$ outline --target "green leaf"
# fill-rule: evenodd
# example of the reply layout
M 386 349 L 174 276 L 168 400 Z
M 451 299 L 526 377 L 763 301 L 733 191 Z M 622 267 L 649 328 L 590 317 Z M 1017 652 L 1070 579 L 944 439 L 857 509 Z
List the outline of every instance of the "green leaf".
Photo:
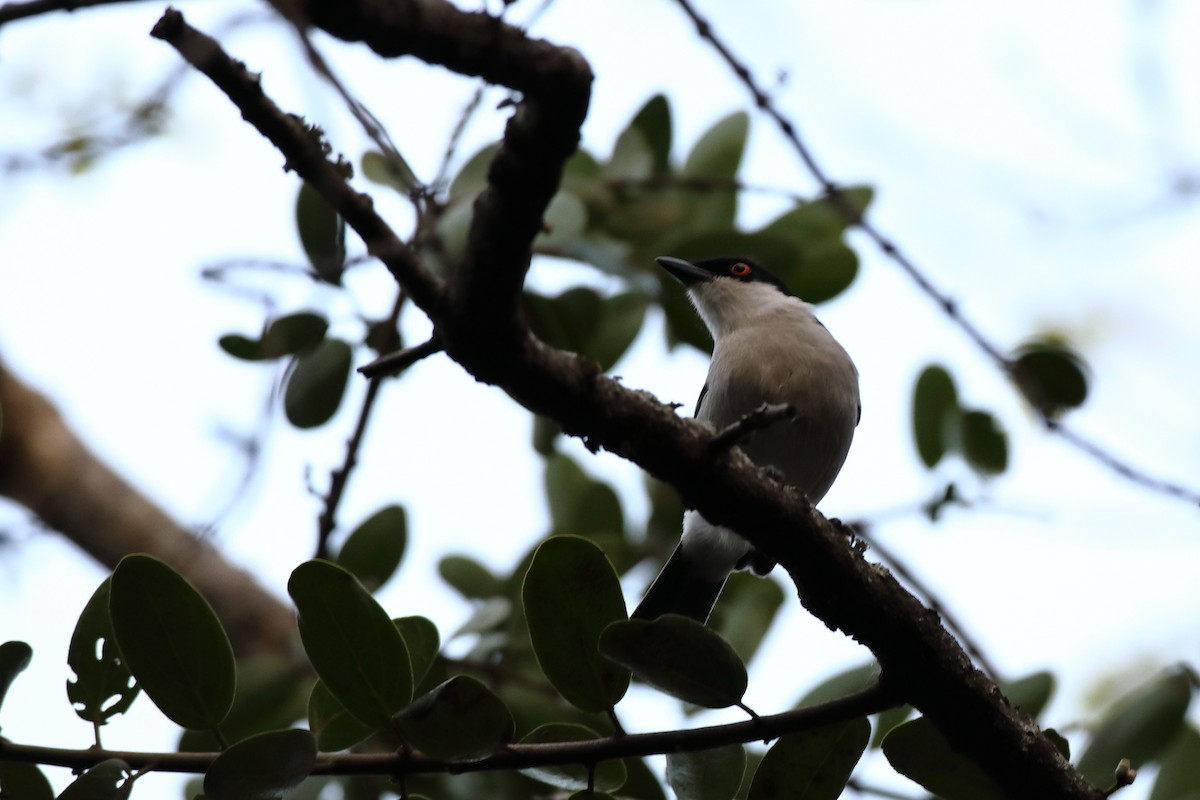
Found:
M 959 409 L 957 392 L 952 377 L 942 366 L 930 365 L 922 371 L 915 384 L 913 403 L 913 432 L 918 454 L 926 467 L 930 469 L 939 463 L 951 446 L 948 440 L 948 434 L 958 417 Z
M 234 358 L 247 361 L 257 361 L 264 360 L 260 341 L 240 334 L 225 334 L 218 339 L 218 344 L 221 349 Z
M 648 301 L 645 293 L 630 291 L 605 298 L 599 324 L 592 336 L 587 354 L 598 362 L 602 370 L 610 370 L 628 350 L 643 327 Z
M 847 696 L 866 689 L 879 682 L 880 670 L 878 662 L 873 660 L 837 673 L 823 681 L 804 695 L 796 704 L 797 708 L 812 706 Z
M 334 752 L 347 749 L 365 740 L 375 732 L 375 728 L 360 721 L 345 708 L 322 681 L 318 680 L 313 687 L 308 700 L 307 713 L 309 728 L 316 739 L 318 748 L 323 752 Z
M 893 729 L 902 724 L 914 713 L 913 706 L 905 704 L 879 713 L 876 717 L 870 747 L 879 748 L 886 737 Z
M 736 112 L 719 121 L 703 134 L 693 147 L 684 164 L 682 174 L 690 178 L 710 178 L 729 181 L 736 178 L 745 148 L 750 118 L 745 112 Z M 733 225 L 737 206 L 737 193 L 718 189 L 699 196 L 691 223 L 692 229 L 702 229 L 707 227 L 728 228 Z
M 380 185 L 388 186 L 407 196 L 412 190 L 420 187 L 421 183 L 416 177 L 411 168 L 401 154 L 393 150 L 390 158 L 379 151 L 366 151 L 361 160 L 362 174 L 369 180 Z
M 272 320 L 265 330 L 260 343 L 260 357 L 268 359 L 290 355 L 313 349 L 321 344 L 328 329 L 328 320 L 319 314 L 307 311 L 290 314 Z
M 556 452 L 545 460 L 545 486 L 554 532 L 577 534 L 590 537 L 602 534 L 624 533 L 625 525 L 620 499 L 610 485 L 590 477 L 571 457 Z
M 553 252 L 583 235 L 588 226 L 588 209 L 579 197 L 566 189 L 561 189 L 552 199 L 545 212 L 543 219 L 544 230 L 534 239 L 533 247 L 536 252 Z
M 1185 716 L 1190 703 L 1193 688 L 1192 679 L 1186 670 L 1173 670 L 1165 673 L 1142 685 L 1113 704 L 1099 724 L 1079 760 L 1077 768 L 1095 787 L 1106 788 L 1111 785 L 1113 771 L 1121 758 L 1128 758 L 1135 770 L 1157 758 L 1183 729 Z
M 668 100 L 664 94 L 656 94 L 647 101 L 634 117 L 629 126 L 640 132 L 652 155 L 652 174 L 659 175 L 667 173 L 670 165 L 670 152 L 672 141 L 672 122 Z
M 762 579 L 745 572 L 737 572 L 730 576 L 721 594 L 721 600 L 709 622 L 710 627 L 729 642 L 745 664 L 750 662 L 769 630 L 785 598 L 784 592 L 776 581 Z
M 666 800 L 666 794 L 660 780 L 648 766 L 644 759 L 636 758 L 630 758 L 622 761 L 627 771 L 627 777 L 620 791 L 620 796 L 632 800 Z
M 731 800 L 741 785 L 746 763 L 745 747 L 739 743 L 715 749 L 697 752 L 667 753 L 666 781 L 675 793 L 677 800 Z
M 748 681 L 745 666 L 732 647 L 716 633 L 695 620 L 675 614 L 667 614 L 653 621 L 633 620 L 609 625 L 600 638 L 600 650 L 608 658 L 633 672 L 643 681 L 683 701 L 707 708 L 723 708 L 740 702 L 746 690 Z
M 130 706 L 140 690 L 122 659 L 114 634 L 109 609 L 110 579 L 105 579 L 93 594 L 79 617 L 71 639 L 68 654 L 68 664 L 76 677 L 66 681 L 67 695 L 78 715 L 88 721 L 102 726 L 113 716 L 125 712 Z
M 986 475 L 1002 474 L 1008 466 L 1008 451 L 1007 436 L 995 418 L 990 413 L 979 410 L 966 410 L 960 416 L 962 450 L 969 464 L 977 471 Z
M 306 429 L 325 424 L 336 412 L 342 399 L 351 370 L 352 350 L 346 342 L 336 339 L 326 339 L 314 349 L 296 356 L 292 369 L 288 377 L 284 395 L 284 407 L 287 418 L 297 428 Z
M 655 168 L 655 155 L 644 133 L 635 127 L 628 127 L 618 136 L 610 159 L 604 169 L 605 177 L 611 180 L 641 180 L 651 176 Z
M 340 285 L 346 258 L 345 233 L 345 222 L 320 194 L 304 181 L 300 187 L 296 201 L 295 214 L 298 233 L 306 255 L 317 276 L 322 280 L 333 285 Z
M 403 638 L 391 618 L 350 572 L 329 562 L 313 560 L 297 566 L 289 579 L 288 590 L 299 611 L 299 629 L 303 645 L 317 673 L 337 699 L 360 721 L 377 728 L 387 725 L 392 715 L 411 702 L 414 685 L 410 658 Z
M 425 677 L 439 652 L 440 638 L 438 629 L 432 621 L 422 616 L 409 616 L 392 620 L 404 639 L 410 658 L 415 686 Z
M 486 599 L 503 593 L 503 583 L 483 565 L 467 555 L 452 554 L 444 557 L 440 561 L 438 567 L 439 574 L 446 583 L 457 591 L 466 599 Z
M 110 579 L 109 600 L 112 627 L 125 664 L 146 694 L 165 715 L 184 728 L 212 729 L 225 719 L 232 705 L 236 683 L 234 658 L 230 642 L 211 606 L 189 582 L 162 561 L 142 553 L 123 557 Z
M 481 682 L 468 676 L 460 675 L 451 678 L 424 695 L 393 717 L 393 727 L 409 744 L 430 757 L 443 760 L 462 761 L 477 760 L 493 753 L 511 741 L 515 730 L 512 716 L 505 704 Z
M 1052 418 L 1059 417 L 1068 410 L 1080 407 L 1086 400 L 1088 393 L 1088 378 L 1084 363 L 1078 355 L 1064 346 L 1053 342 L 1039 341 L 1029 343 L 1018 349 L 1015 359 L 1010 363 L 1010 372 L 1018 388 L 1029 402 L 1043 415 Z
M 1186 725 L 1161 757 L 1161 766 L 1147 800 L 1195 800 L 1200 797 L 1200 732 L 1190 725 Z
M 1006 800 L 1006 796 L 978 766 L 957 752 L 934 725 L 923 716 L 895 727 L 882 742 L 882 750 L 894 769 L 945 800 Z
M 555 347 L 582 354 L 595 359 L 603 370 L 609 370 L 628 349 L 642 328 L 648 301 L 644 293 L 631 291 L 603 299 L 595 290 L 585 287 L 574 287 L 555 297 L 547 297 L 526 291 L 523 300 L 523 308 L 531 329 L 538 338 Z
M 747 800 L 771 800 L 801 797 L 807 800 L 835 800 L 840 797 L 854 769 L 866 748 L 871 730 L 869 722 L 863 717 L 781 737 L 768 751 L 756 771 Z
M 626 609 L 618 577 L 602 551 L 588 540 L 575 536 L 555 536 L 543 542 L 537 549 L 524 579 L 522 597 L 533 650 L 544 674 L 567 701 L 583 711 L 601 712 L 611 708 L 624 696 L 630 680 L 628 672 L 603 658 L 597 646 L 602 632 L 609 623 L 626 618 Z
M 1039 671 L 1014 681 L 1001 683 L 1000 687 L 1003 693 L 1012 705 L 1020 709 L 1032 718 L 1036 719 L 1045 708 L 1053 694 L 1055 687 L 1055 679 L 1053 674 L 1047 671 Z
M 280 800 L 288 790 L 297 786 L 311 773 L 316 763 L 317 745 L 312 734 L 307 730 L 290 729 L 266 732 L 237 743 L 221 753 L 212 763 L 206 773 L 203 784 L 206 795 L 218 800 Z
M 405 509 L 399 505 L 389 505 L 376 512 L 362 523 L 348 536 L 337 554 L 336 563 L 351 572 L 371 592 L 376 591 L 390 579 L 401 562 L 406 548 L 407 538 L 407 519 Z
M 473 197 L 486 186 L 487 172 L 499 146 L 498 142 L 485 147 L 479 151 L 467 161 L 453 180 L 449 190 L 449 196 L 452 201 Z
M 2 705 L 8 690 L 17 675 L 29 666 L 32 658 L 32 649 L 27 643 L 20 641 L 8 641 L 0 645 L 0 707 Z
M 16 762 L 0 762 L 0 795 L 15 800 L 54 800 L 55 794 L 48 780 L 36 765 Z
M 264 655 L 238 661 L 236 688 L 232 707 L 219 729 L 226 742 L 236 742 L 264 732 L 288 727 L 304 715 L 309 692 L 308 684 L 309 676 L 291 660 L 281 657 Z M 224 743 L 209 730 L 185 730 L 181 736 L 177 749 L 182 752 L 210 752 L 222 749 Z
M 124 800 L 129 797 L 133 783 L 131 776 L 132 770 L 126 762 L 118 759 L 108 759 L 97 764 L 86 771 L 64 789 L 58 796 L 58 800 Z
M 578 764 L 564 764 L 527 768 L 519 771 L 526 776 L 553 786 L 570 791 L 586 790 L 589 786 L 588 768 Z M 549 723 L 537 727 L 521 740 L 521 744 L 538 744 L 589 741 L 600 738 L 598 733 L 583 725 L 568 723 Z M 622 761 L 606 761 L 596 764 L 593 789 L 598 792 L 614 792 L 622 787 L 627 777 L 626 767 Z

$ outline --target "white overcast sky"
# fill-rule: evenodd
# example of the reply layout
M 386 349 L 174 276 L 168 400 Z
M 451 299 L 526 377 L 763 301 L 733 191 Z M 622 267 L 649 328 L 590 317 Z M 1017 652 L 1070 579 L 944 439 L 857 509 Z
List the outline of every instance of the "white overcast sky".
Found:
M 1198 397 L 1200 205 L 1176 187 L 1200 179 L 1200 99 L 1195 91 L 1200 6 L 1181 2 L 782 2 L 707 2 L 700 8 L 773 93 L 835 179 L 877 187 L 871 217 L 1003 348 L 1046 330 L 1069 334 L 1093 368 L 1093 397 L 1071 420 L 1078 430 L 1153 473 L 1200 487 Z M 230 362 L 214 344 L 219 334 L 257 331 L 261 310 L 201 282 L 200 267 L 233 256 L 301 259 L 290 216 L 297 179 L 209 82 L 193 74 L 176 93 L 167 134 L 74 177 L 44 169 L 0 178 L 0 353 L 14 372 L 48 394 L 98 452 L 184 522 L 203 523 L 234 482 L 239 463 L 215 432 L 253 428 L 268 384 L 265 369 Z M 1012 470 L 986 487 L 964 478 L 965 491 L 985 502 L 931 529 L 910 515 L 890 518 L 877 531 L 955 611 L 1006 674 L 1052 668 L 1064 681 L 1049 721 L 1060 726 L 1087 714 L 1086 693 L 1105 676 L 1199 657 L 1200 510 L 1129 485 L 1037 427 L 1010 387 L 894 265 L 854 235 L 864 267 L 854 288 L 820 312 L 861 368 L 864 414 L 849 461 L 822 510 L 845 519 L 912 507 L 961 468 L 931 476 L 918 468 L 908 426 L 911 381 L 930 360 L 951 366 L 965 401 L 998 412 L 1012 434 Z M 435 577 L 438 556 L 462 550 L 504 571 L 547 529 L 538 462 L 528 447 L 528 416 L 442 358 L 432 358 L 387 391 L 340 518 L 348 526 L 388 501 L 407 503 L 412 523 L 409 558 L 381 599 L 394 614 L 422 613 L 451 631 L 469 612 Z M 136 101 L 178 63 L 174 51 L 147 35 L 164 6 L 142 3 L 10 25 L 0 32 L 0 151 L 37 146 L 118 103 Z M 713 120 L 750 105 L 744 91 L 671 2 L 558 0 L 534 32 L 581 49 L 597 74 L 583 145 L 602 157 L 634 111 L 655 92 L 668 93 L 674 114 L 677 158 Z M 34 645 L 34 669 L 19 678 L 3 710 L 4 735 L 18 741 L 85 747 L 91 730 L 70 711 L 63 690 L 66 646 L 76 615 L 104 573 L 54 535 L 35 530 L 18 508 L 0 507 L 0 527 L 16 541 L 0 552 L 0 636 Z M 230 554 L 282 595 L 288 572 L 312 551 L 318 503 L 303 488 L 307 468 L 319 487 L 340 457 L 361 388 L 327 429 L 299 435 L 277 421 L 269 439 L 269 467 L 217 535 Z M 409 60 L 380 64 L 363 49 L 317 39 L 349 84 L 381 119 L 421 177 L 430 177 L 472 84 Z M 259 25 L 225 37 L 227 49 L 263 75 L 264 87 L 283 107 L 325 123 L 335 148 L 357 159 L 365 139 L 278 28 Z M 792 607 L 757 660 L 748 702 L 764 712 L 784 707 L 821 677 L 864 658 L 857 648 Z M 627 383 L 689 407 L 706 368 L 696 353 L 666 354 L 656 320 L 618 371 Z M 754 115 L 745 179 L 809 193 L 814 185 L 767 119 Z M 174 730 L 143 700 L 139 711 L 108 726 L 106 745 L 133 750 L 170 747 Z M 267 281 L 286 308 L 323 307 L 346 316 L 347 304 L 300 281 Z M 644 510 L 635 469 L 573 447 L 588 469 L 630 486 L 628 509 L 635 524 Z M 366 270 L 350 281 L 360 307 L 380 315 L 390 303 L 392 286 L 380 270 Z M 497 136 L 505 119 L 496 94 L 468 131 L 464 156 Z M 211 31 L 237 8 L 232 2 L 180 6 L 194 24 Z M 634 727 L 673 724 L 673 705 L 649 698 Z M 587 274 L 539 263 L 531 280 L 553 288 Z M 742 221 L 752 227 L 779 209 L 776 200 L 744 202 Z M 408 218 L 402 202 L 380 199 L 402 230 Z M 423 328 L 410 314 L 410 337 Z

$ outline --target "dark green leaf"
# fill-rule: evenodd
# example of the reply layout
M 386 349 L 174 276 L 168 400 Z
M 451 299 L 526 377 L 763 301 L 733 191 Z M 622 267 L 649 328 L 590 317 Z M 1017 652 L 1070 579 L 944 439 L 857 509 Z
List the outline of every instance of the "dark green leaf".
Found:
M 1161 767 L 1149 795 L 1148 800 L 1197 800 L 1200 796 L 1200 732 L 1190 725 L 1186 725 L 1161 757 Z
M 398 505 L 390 505 L 381 509 L 359 525 L 346 539 L 338 553 L 336 562 L 356 576 L 369 591 L 377 591 L 395 572 L 402 560 L 407 540 L 407 521 L 405 508 Z
M 438 654 L 440 646 L 439 631 L 433 622 L 422 616 L 408 616 L 392 620 L 404 639 L 409 654 L 415 684 L 419 684 L 428 672 Z
M 130 776 L 132 772 L 128 764 L 118 759 L 111 759 L 100 762 L 86 771 L 73 782 L 58 796 L 58 800 L 124 800 L 129 797 L 133 783 Z
M 327 339 L 314 349 L 298 355 L 288 378 L 284 396 L 284 408 L 288 420 L 298 428 L 305 429 L 322 425 L 336 413 L 344 393 L 351 370 L 352 350 L 346 342 L 336 339 Z
M 582 236 L 587 229 L 589 220 L 587 208 L 581 199 L 570 191 L 562 189 L 552 199 L 545 212 L 543 220 L 544 230 L 534 239 L 533 248 L 539 252 L 553 252 Z
M 610 370 L 628 350 L 642 328 L 648 303 L 646 295 L 640 292 L 629 291 L 603 299 L 602 315 L 598 327 L 591 338 L 587 354 L 598 362 L 602 370 Z
M 1112 782 L 1112 774 L 1120 759 L 1128 758 L 1135 770 L 1158 757 L 1183 729 L 1185 715 L 1190 703 L 1193 688 L 1191 676 L 1184 670 L 1173 670 L 1160 675 L 1119 700 L 1108 710 L 1079 759 L 1078 770 L 1095 786 L 1106 789 Z
M 288 789 L 298 786 L 312 771 L 316 762 L 317 746 L 312 734 L 305 730 L 289 729 L 262 733 L 233 745 L 218 756 L 209 767 L 204 779 L 204 792 L 215 800 L 280 800 Z
M 651 770 L 644 759 L 630 758 L 622 761 L 627 771 L 627 777 L 620 791 L 620 797 L 635 800 L 666 800 L 666 794 L 658 777 Z
M 1000 688 L 1011 704 L 1020 709 L 1032 718 L 1036 719 L 1048 703 L 1055 689 L 1055 680 L 1052 673 L 1045 671 L 1040 671 L 1010 682 L 1005 682 L 1001 684 Z
M 1088 392 L 1088 378 L 1083 361 L 1073 352 L 1060 344 L 1040 341 L 1027 344 L 1019 349 L 1010 367 L 1012 376 L 1023 395 L 1039 412 L 1048 417 L 1057 417 L 1066 411 L 1080 406 L 1085 402 Z
M 913 404 L 913 422 L 914 438 L 919 456 L 926 467 L 930 469 L 940 462 L 950 447 L 947 437 L 959 412 L 957 392 L 952 377 L 942 366 L 930 365 L 922 371 L 915 384 Z
M 307 714 L 310 730 L 315 737 L 320 750 L 324 752 L 334 752 L 347 749 L 365 740 L 374 733 L 375 728 L 360 721 L 345 708 L 322 681 L 318 680 L 314 685 L 308 700 Z
M 496 596 L 477 603 L 471 617 L 452 635 L 452 639 L 463 635 L 485 633 L 492 631 L 509 620 L 512 614 L 512 603 L 507 597 Z
M 298 312 L 277 318 L 268 325 L 260 343 L 260 357 L 269 359 L 299 353 L 316 347 L 321 344 L 328 329 L 328 320 L 314 312 Z
M 707 708 L 721 708 L 739 703 L 746 690 L 748 679 L 744 664 L 730 645 L 716 633 L 695 620 L 669 613 L 653 621 L 633 620 L 609 625 L 600 638 L 600 650 L 608 658 L 632 671 L 643 681 L 683 701 Z
M 0 705 L 2 705 L 7 692 L 16 676 L 28 666 L 32 658 L 32 649 L 27 643 L 19 641 L 8 641 L 0 645 Z
M 629 126 L 640 131 L 652 154 L 653 173 L 657 175 L 665 174 L 669 170 L 672 139 L 672 123 L 669 105 L 665 95 L 657 94 L 649 99 L 637 113 Z
M 828 678 L 805 694 L 796 704 L 797 708 L 815 705 L 844 697 L 869 688 L 879 681 L 880 667 L 877 661 L 872 661 L 847 669 Z
M 472 197 L 485 187 L 487 172 L 498 148 L 499 144 L 491 144 L 482 149 L 469 159 L 452 181 L 449 192 L 451 200 L 456 200 Z
M 443 275 L 448 274 L 460 262 L 465 251 L 468 236 L 473 217 L 473 202 L 471 198 L 464 198 L 449 205 L 438 221 L 435 228 L 437 247 L 424 251 L 437 272 Z
M 304 716 L 309 693 L 308 674 L 300 669 L 293 661 L 278 656 L 259 656 L 238 661 L 237 682 L 232 708 L 220 727 L 220 732 L 227 742 L 236 742 L 264 732 L 288 727 Z M 209 752 L 220 750 L 224 744 L 209 730 L 187 730 L 181 735 L 178 750 L 182 752 Z
M 756 772 L 748 796 L 750 800 L 771 800 L 802 797 L 806 800 L 835 800 L 841 796 L 853 770 L 866 748 L 870 734 L 870 724 L 864 717 L 781 737 L 768 751 Z
M 873 190 L 867 186 L 849 186 L 839 189 L 840 202 L 845 204 L 845 208 L 828 196 L 801 203 L 774 220 L 762 229 L 762 233 L 769 233 L 801 245 L 823 240 L 838 239 L 850 224 L 851 216 L 862 215 L 873 198 Z
M 615 143 L 612 155 L 604 170 L 605 177 L 611 180 L 640 180 L 648 178 L 653 174 L 655 167 L 655 155 L 642 131 L 631 126 L 625 129 L 618 137 Z
M 779 272 L 795 294 L 806 301 L 815 304 L 824 303 L 839 295 L 851 286 L 858 274 L 859 262 L 857 254 L 840 238 L 829 238 L 809 242 L 799 249 L 800 258 L 782 264 Z
M 556 445 L 558 438 L 562 433 L 562 428 L 560 424 L 549 418 L 534 413 L 533 417 L 532 444 L 534 449 L 539 455 L 546 456 L 552 455 L 556 450 Z
M 736 112 L 719 121 L 701 136 L 687 157 L 681 174 L 689 178 L 711 178 L 720 181 L 730 181 L 736 178 L 745 148 L 750 118 L 743 112 Z M 702 196 L 697 204 L 691 225 L 694 229 L 702 229 L 707 227 L 728 228 L 733 225 L 737 206 L 737 194 L 719 188 Z
M 1041 733 L 1045 736 L 1066 760 L 1070 760 L 1071 754 L 1069 741 L 1054 728 L 1045 728 Z
M 749 663 L 768 632 L 786 596 L 776 581 L 762 579 L 745 572 L 737 572 L 730 576 L 721 594 L 721 600 L 709 622 L 710 627 L 731 644 L 744 663 Z
M 505 704 L 480 681 L 459 674 L 419 698 L 392 718 L 394 728 L 409 744 L 430 757 L 443 760 L 470 761 L 490 755 L 512 740 L 515 728 L 512 716 Z
M 592 536 L 610 533 L 624 534 L 624 518 L 619 498 L 612 487 L 587 475 L 577 463 L 564 454 L 554 454 L 546 459 L 545 470 L 546 491 L 550 509 L 554 532 Z
M 870 747 L 879 748 L 886 737 L 893 729 L 903 723 L 913 714 L 914 710 L 912 706 L 906 704 L 901 706 L 883 711 L 876 716 Z
M 361 163 L 363 176 L 375 183 L 390 187 L 407 196 L 414 189 L 419 188 L 421 184 L 404 158 L 394 150 L 389 158 L 379 151 L 366 151 L 362 158 Z
M 696 752 L 667 753 L 666 781 L 675 793 L 677 800 L 731 800 L 741 784 L 746 762 L 745 747 L 739 743 L 716 749 Z
M 295 212 L 297 228 L 301 242 L 310 263 L 319 278 L 333 285 L 340 285 L 346 258 L 345 233 L 345 222 L 317 191 L 306 182 L 300 185 Z
M 393 714 L 411 702 L 414 684 L 410 659 L 404 640 L 390 617 L 350 572 L 329 562 L 314 560 L 300 565 L 292 572 L 287 588 L 299 611 L 299 629 L 304 647 L 317 673 L 335 696 L 360 721 L 378 728 L 386 725 Z
M 220 337 L 218 343 L 222 350 L 237 359 L 249 361 L 258 361 L 264 359 L 260 340 L 252 339 L 240 334 L 228 334 Z
M 170 719 L 185 728 L 212 729 L 228 715 L 235 693 L 235 662 L 229 639 L 208 602 L 181 576 L 160 560 L 141 553 L 123 557 L 112 574 L 109 592 L 112 627 L 125 664 L 152 702 Z
M 986 475 L 992 475 L 1004 472 L 1008 464 L 1008 451 L 1007 436 L 995 418 L 988 412 L 977 410 L 969 410 L 963 412 L 960 418 L 961 426 L 961 438 L 963 453 L 970 465 L 979 472 Z
M 113 632 L 109 608 L 110 579 L 105 579 L 89 600 L 79 618 L 71 639 L 68 654 L 68 664 L 77 677 L 67 680 L 66 689 L 69 699 L 80 718 L 102 725 L 111 717 L 126 711 L 137 696 L 139 689 L 123 660 Z
M 0 796 L 17 800 L 54 800 L 55 794 L 48 780 L 36 765 L 16 762 L 0 762 Z
M 954 750 L 938 729 L 923 716 L 896 727 L 886 736 L 882 744 L 883 752 L 894 769 L 945 800 L 1006 800 L 1006 796 L 978 766 Z
M 522 597 L 532 645 L 538 662 L 546 676 L 566 700 L 583 711 L 602 712 L 614 706 L 625 694 L 629 681 L 628 672 L 602 657 L 597 646 L 601 633 L 609 623 L 626 618 L 626 609 L 618 577 L 602 551 L 588 540 L 575 536 L 557 536 L 544 541 L 536 550 L 523 584 Z
M 499 595 L 503 590 L 503 583 L 483 565 L 469 556 L 453 554 L 442 558 L 438 566 L 439 574 L 445 582 L 467 599 L 485 599 Z
M 588 789 L 588 770 L 585 766 L 576 764 L 564 764 L 522 769 L 522 774 L 555 787 L 571 791 Z M 597 733 L 583 725 L 567 723 L 548 723 L 533 730 L 521 740 L 521 744 L 536 744 L 587 741 L 599 738 Z M 599 792 L 613 792 L 621 788 L 627 777 L 625 765 L 620 761 L 605 761 L 596 765 L 593 789 Z

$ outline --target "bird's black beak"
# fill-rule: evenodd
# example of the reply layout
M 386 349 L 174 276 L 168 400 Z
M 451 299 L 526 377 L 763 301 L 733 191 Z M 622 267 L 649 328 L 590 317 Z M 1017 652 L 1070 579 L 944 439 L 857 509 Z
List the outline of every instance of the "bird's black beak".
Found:
M 672 257 L 657 257 L 656 262 L 666 270 L 682 284 L 688 286 L 712 279 L 713 274 L 685 260 Z

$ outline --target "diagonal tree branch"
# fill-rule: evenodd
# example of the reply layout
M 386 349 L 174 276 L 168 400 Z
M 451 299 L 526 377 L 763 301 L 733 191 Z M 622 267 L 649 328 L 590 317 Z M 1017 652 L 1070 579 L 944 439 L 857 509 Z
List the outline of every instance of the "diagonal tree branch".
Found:
M 486 16 L 465 14 L 435 0 L 393 0 L 320 5 L 330 32 L 348 39 L 356 34 L 383 55 L 411 54 L 458 71 L 506 83 L 527 95 L 507 128 L 504 146 L 489 174 L 489 187 L 476 205 L 466 263 L 460 268 L 449 300 L 407 251 L 363 197 L 348 187 L 338 165 L 324 157 L 318 136 L 280 111 L 262 92 L 256 79 L 170 10 L 153 31 L 214 80 L 248 119 L 286 155 L 288 166 L 310 182 L 365 240 L 390 259 L 388 265 L 434 322 L 452 357 L 477 379 L 496 384 L 526 408 L 559 421 L 566 431 L 628 459 L 679 489 L 685 503 L 716 523 L 734 528 L 790 572 L 805 606 L 829 627 L 843 631 L 871 649 L 881 664 L 886 687 L 924 712 L 951 741 L 1012 797 L 1098 798 L 1103 795 L 1072 769 L 1034 723 L 1009 706 L 991 681 L 981 674 L 931 611 L 905 590 L 885 569 L 868 563 L 805 499 L 767 480 L 739 450 L 713 453 L 711 427 L 677 417 L 673 408 L 602 375 L 593 361 L 544 346 L 529 333 L 516 311 L 516 300 L 529 259 L 529 247 L 587 107 L 591 73 L 578 53 L 524 38 L 520 32 Z M 490 235 L 497 236 L 496 250 L 483 253 Z

